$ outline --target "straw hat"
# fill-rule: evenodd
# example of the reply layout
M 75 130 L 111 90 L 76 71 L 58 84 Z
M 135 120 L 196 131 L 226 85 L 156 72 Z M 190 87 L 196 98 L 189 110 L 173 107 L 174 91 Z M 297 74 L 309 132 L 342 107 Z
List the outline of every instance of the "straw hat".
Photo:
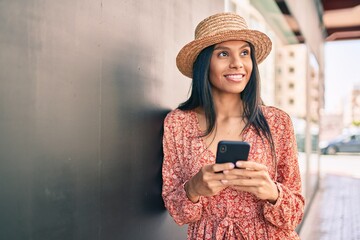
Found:
M 212 45 L 226 41 L 233 40 L 240 40 L 249 42 L 255 47 L 255 56 L 258 64 L 262 62 L 267 57 L 271 50 L 272 46 L 271 41 L 267 35 L 259 31 L 249 29 L 244 19 L 239 15 L 232 13 L 220 13 L 211 16 L 201 21 L 197 26 L 195 30 L 195 40 L 194 40 L 183 47 L 178 54 L 176 60 L 177 66 L 181 73 L 190 78 L 192 78 L 193 65 L 200 52 L 205 48 Z

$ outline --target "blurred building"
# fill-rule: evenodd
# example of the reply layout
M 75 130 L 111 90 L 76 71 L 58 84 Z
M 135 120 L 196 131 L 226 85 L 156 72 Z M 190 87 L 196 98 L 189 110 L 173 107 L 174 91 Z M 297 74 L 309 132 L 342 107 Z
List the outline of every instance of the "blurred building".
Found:
M 353 124 L 360 124 L 360 85 L 355 85 L 352 91 L 351 98 L 351 119 Z
M 276 86 L 275 90 L 276 98 L 276 105 L 287 112 L 292 116 L 295 116 L 304 119 L 306 114 L 306 100 L 305 96 L 306 92 L 306 83 L 307 67 L 305 63 L 307 62 L 306 55 L 307 53 L 306 46 L 302 44 L 296 44 L 294 45 L 286 45 L 281 48 L 277 53 L 276 68 Z
M 319 76 L 319 66 L 313 55 L 309 55 L 306 44 L 294 44 L 292 45 L 285 45 L 278 49 L 276 61 L 276 76 L 275 101 L 276 105 L 290 114 L 290 115 L 304 120 L 309 113 L 312 124 L 313 123 L 319 123 L 320 109 L 323 108 L 324 88 Z M 309 109 L 307 109 L 307 101 L 309 101 Z M 305 81 L 308 77 L 309 81 Z M 306 96 L 308 92 L 308 99 Z

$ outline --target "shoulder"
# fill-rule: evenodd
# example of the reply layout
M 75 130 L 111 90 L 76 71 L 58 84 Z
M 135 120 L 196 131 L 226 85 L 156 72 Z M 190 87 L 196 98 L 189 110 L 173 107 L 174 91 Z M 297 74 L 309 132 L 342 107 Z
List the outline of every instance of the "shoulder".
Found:
M 187 138 L 196 136 L 197 132 L 196 126 L 197 126 L 196 117 L 196 113 L 190 110 L 185 110 L 175 109 L 167 114 L 167 115 L 164 122 L 164 133 L 165 135 L 170 134 L 175 136 L 178 138 L 183 138 L 187 137 Z
M 280 125 L 278 124 L 292 125 L 290 116 L 284 111 L 276 107 L 270 106 L 261 106 L 261 109 L 264 116 L 267 121 L 268 121 L 269 125 L 274 125 L 272 124 Z
M 190 123 L 192 119 L 192 116 L 191 111 L 184 111 L 179 109 L 175 109 L 170 112 L 167 115 L 165 119 L 164 124 L 169 127 L 177 127 L 186 124 Z

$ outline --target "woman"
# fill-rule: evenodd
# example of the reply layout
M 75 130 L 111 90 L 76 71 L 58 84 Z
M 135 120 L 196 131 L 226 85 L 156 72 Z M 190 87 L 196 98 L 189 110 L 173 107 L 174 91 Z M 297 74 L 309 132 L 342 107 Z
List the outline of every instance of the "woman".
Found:
M 188 239 L 300 239 L 294 230 L 302 220 L 304 204 L 304 199 L 301 193 L 301 183 L 297 159 L 297 149 L 290 117 L 278 108 L 263 106 L 260 96 L 260 82 L 257 64 L 264 60 L 271 50 L 271 41 L 264 33 L 248 29 L 243 17 L 232 13 L 220 13 L 209 17 L 200 22 L 195 31 L 195 40 L 183 47 L 177 57 L 177 66 L 184 75 L 192 78 L 192 90 L 189 99 L 167 115 L 165 120 L 163 144 L 164 148 L 163 179 L 163 199 L 170 214 L 179 225 L 188 224 Z M 237 161 L 236 166 L 232 163 L 215 164 L 216 145 L 221 140 L 236 140 L 249 142 L 251 146 L 248 161 Z

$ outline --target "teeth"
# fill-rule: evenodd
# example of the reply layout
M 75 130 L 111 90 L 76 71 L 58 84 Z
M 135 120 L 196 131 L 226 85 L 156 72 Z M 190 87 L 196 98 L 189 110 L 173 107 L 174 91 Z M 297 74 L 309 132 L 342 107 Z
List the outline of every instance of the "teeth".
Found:
M 232 79 L 237 80 L 241 80 L 243 77 L 243 75 L 235 74 L 237 75 L 229 74 L 231 75 L 226 75 L 226 77 Z

